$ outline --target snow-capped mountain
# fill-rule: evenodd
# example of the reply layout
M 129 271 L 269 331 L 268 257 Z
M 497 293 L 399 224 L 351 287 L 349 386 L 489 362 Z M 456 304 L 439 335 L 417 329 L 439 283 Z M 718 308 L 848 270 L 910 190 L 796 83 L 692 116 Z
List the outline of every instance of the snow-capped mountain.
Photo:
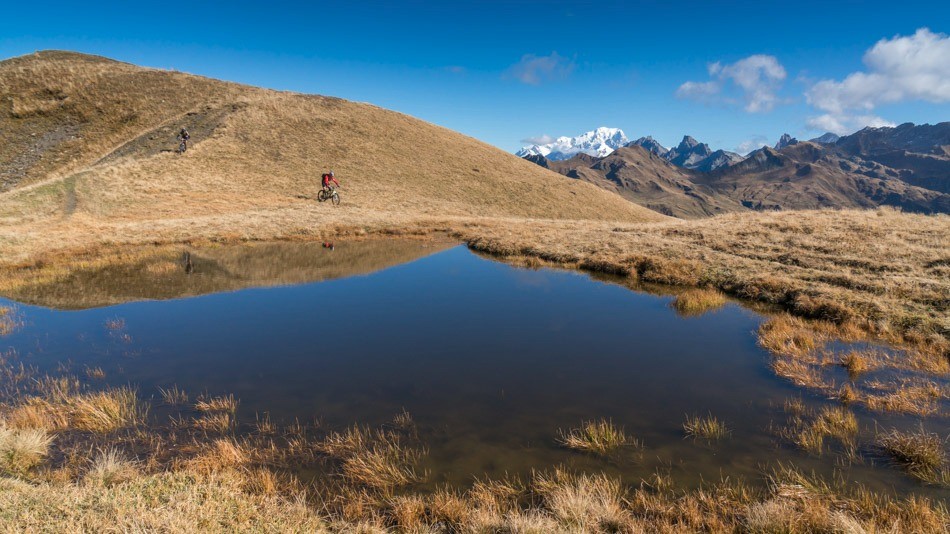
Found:
M 552 161 L 566 160 L 579 153 L 583 153 L 595 157 L 605 157 L 616 149 L 626 145 L 628 141 L 623 131 L 618 128 L 601 127 L 575 137 L 569 137 L 563 136 L 548 144 L 537 144 L 524 147 L 515 154 L 520 157 L 541 155 Z
M 693 168 L 712 154 L 712 151 L 707 144 L 699 142 L 687 134 L 678 146 L 670 150 L 665 154 L 665 158 L 673 164 L 682 167 Z
M 628 144 L 627 146 L 639 146 L 659 156 L 663 156 L 669 152 L 669 149 L 664 147 L 651 136 L 645 136 L 647 137 L 642 137 Z
M 833 144 L 837 142 L 840 137 L 834 133 L 828 132 L 820 136 L 812 139 L 809 141 L 821 144 Z
M 788 146 L 794 145 L 798 143 L 798 140 L 787 133 L 784 133 L 774 147 L 777 151 Z

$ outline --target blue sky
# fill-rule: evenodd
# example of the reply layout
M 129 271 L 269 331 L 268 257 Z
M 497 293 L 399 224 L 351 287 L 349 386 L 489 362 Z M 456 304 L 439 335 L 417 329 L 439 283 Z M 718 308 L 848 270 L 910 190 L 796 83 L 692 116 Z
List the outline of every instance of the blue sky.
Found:
M 513 152 L 528 138 L 578 134 L 599 126 L 621 127 L 631 139 L 648 134 L 670 146 L 687 133 L 720 149 L 750 148 L 761 142 L 774 143 L 783 132 L 808 139 L 830 128 L 848 132 L 866 124 L 950 121 L 950 4 L 943 2 L 823 2 L 612 2 L 465 2 L 197 2 L 135 3 L 91 2 L 13 2 L 5 6 L 0 23 L 0 59 L 44 49 L 65 49 L 98 54 L 142 65 L 166 68 L 272 88 L 332 95 L 391 108 L 464 133 Z

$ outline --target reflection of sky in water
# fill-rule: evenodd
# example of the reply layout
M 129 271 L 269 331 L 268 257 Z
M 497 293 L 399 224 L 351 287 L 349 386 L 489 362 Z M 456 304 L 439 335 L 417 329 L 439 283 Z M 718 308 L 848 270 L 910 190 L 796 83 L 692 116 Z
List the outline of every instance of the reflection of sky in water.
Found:
M 573 272 L 519 269 L 481 258 L 460 247 L 364 276 L 295 286 L 244 290 L 187 299 L 135 303 L 71 313 L 21 305 L 28 326 L 0 343 L 14 345 L 27 362 L 45 366 L 70 358 L 80 371 L 84 365 L 102 366 L 113 384 L 135 383 L 143 396 L 157 395 L 157 388 L 176 385 L 190 392 L 233 393 L 241 400 L 241 416 L 253 420 L 255 413 L 269 412 L 276 421 L 320 417 L 330 426 L 383 423 L 406 408 L 420 425 L 430 448 L 431 469 L 446 481 L 464 481 L 472 474 L 522 472 L 561 463 L 581 468 L 614 470 L 629 477 L 647 477 L 658 468 L 672 469 L 674 476 L 689 483 L 738 475 L 757 480 L 763 466 L 783 459 L 831 476 L 834 457 L 814 458 L 777 445 L 768 428 L 784 421 L 780 405 L 803 392 L 774 376 L 768 369 L 768 356 L 756 346 L 755 331 L 762 318 L 734 304 L 698 317 L 681 319 L 669 307 L 670 298 L 639 293 Z M 609 417 L 648 446 L 640 461 L 612 465 L 558 448 L 554 441 L 558 431 L 598 417 Z M 705 447 L 684 439 L 681 425 L 687 414 L 711 413 L 728 422 L 733 437 L 717 447 Z M 880 486 L 909 484 L 893 470 L 860 465 L 845 469 L 843 475 Z M 117 333 L 104 329 L 109 318 L 124 318 L 126 327 Z M 806 401 L 816 406 L 827 401 L 805 395 Z

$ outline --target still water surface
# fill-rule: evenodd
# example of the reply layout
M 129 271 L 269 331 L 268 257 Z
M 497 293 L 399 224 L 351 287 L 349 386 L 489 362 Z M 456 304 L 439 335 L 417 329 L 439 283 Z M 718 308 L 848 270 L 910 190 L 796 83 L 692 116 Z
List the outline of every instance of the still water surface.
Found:
M 248 265 L 271 265 L 275 249 L 253 247 L 214 265 L 196 255 L 196 271 L 185 280 L 137 279 L 135 298 L 199 294 L 219 287 L 227 292 L 67 311 L 26 304 L 16 305 L 26 324 L 22 331 L 0 341 L 0 350 L 12 345 L 27 362 L 48 368 L 68 358 L 77 366 L 101 366 L 110 384 L 134 384 L 146 398 L 173 384 L 191 393 L 233 394 L 240 399 L 239 417 L 249 422 L 265 411 L 276 421 L 321 419 L 328 429 L 356 423 L 378 425 L 406 409 L 418 424 L 429 451 L 426 462 L 432 481 L 465 484 L 475 476 L 521 474 L 559 464 L 582 470 L 605 470 L 633 484 L 659 470 L 688 486 L 731 476 L 762 484 L 762 470 L 781 462 L 878 488 L 931 492 L 944 499 L 947 493 L 924 489 L 870 453 L 859 464 L 843 466 L 836 456 L 813 457 L 794 449 L 775 435 L 774 427 L 784 423 L 783 401 L 800 397 L 813 408 L 829 404 L 775 377 L 768 368 L 768 354 L 757 346 L 755 332 L 764 317 L 735 303 L 697 317 L 683 318 L 670 309 L 671 297 L 642 292 L 574 272 L 520 269 L 475 255 L 464 247 L 367 242 L 333 249 L 297 244 L 281 253 L 292 254 L 300 275 L 283 282 L 278 275 L 247 276 Z M 557 432 L 605 416 L 644 443 L 642 451 L 619 460 L 604 460 L 565 450 L 556 444 Z M 688 414 L 714 414 L 732 430 L 729 438 L 715 445 L 684 439 L 682 422 Z M 106 272 L 58 291 L 57 301 L 96 302 L 104 279 L 114 286 L 122 276 Z M 392 260 L 327 274 L 327 267 L 382 248 Z M 917 425 L 912 420 L 857 411 L 866 434 L 881 427 Z M 105 329 L 105 321 L 118 318 L 126 324 L 120 332 Z M 945 435 L 950 428 L 940 419 L 927 425 Z M 210 284 L 211 276 L 247 283 Z M 268 285 L 291 282 L 288 286 L 239 289 L 244 285 Z M 320 265 L 319 276 L 308 271 L 306 265 Z M 195 287 L 168 293 L 175 284 Z

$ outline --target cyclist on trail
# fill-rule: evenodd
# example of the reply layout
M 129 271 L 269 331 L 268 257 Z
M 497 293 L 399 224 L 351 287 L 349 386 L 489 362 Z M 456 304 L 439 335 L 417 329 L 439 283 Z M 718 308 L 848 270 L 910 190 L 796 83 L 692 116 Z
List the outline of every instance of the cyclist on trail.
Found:
M 177 139 L 181 142 L 182 150 L 187 149 L 187 145 L 189 138 L 190 140 L 190 135 L 185 127 L 183 126 L 178 134 Z
M 322 186 L 324 191 L 330 192 L 331 188 L 330 187 L 330 182 L 333 182 L 338 187 L 340 186 L 339 182 L 334 178 L 334 172 L 330 169 L 329 173 L 324 173 L 322 176 Z

